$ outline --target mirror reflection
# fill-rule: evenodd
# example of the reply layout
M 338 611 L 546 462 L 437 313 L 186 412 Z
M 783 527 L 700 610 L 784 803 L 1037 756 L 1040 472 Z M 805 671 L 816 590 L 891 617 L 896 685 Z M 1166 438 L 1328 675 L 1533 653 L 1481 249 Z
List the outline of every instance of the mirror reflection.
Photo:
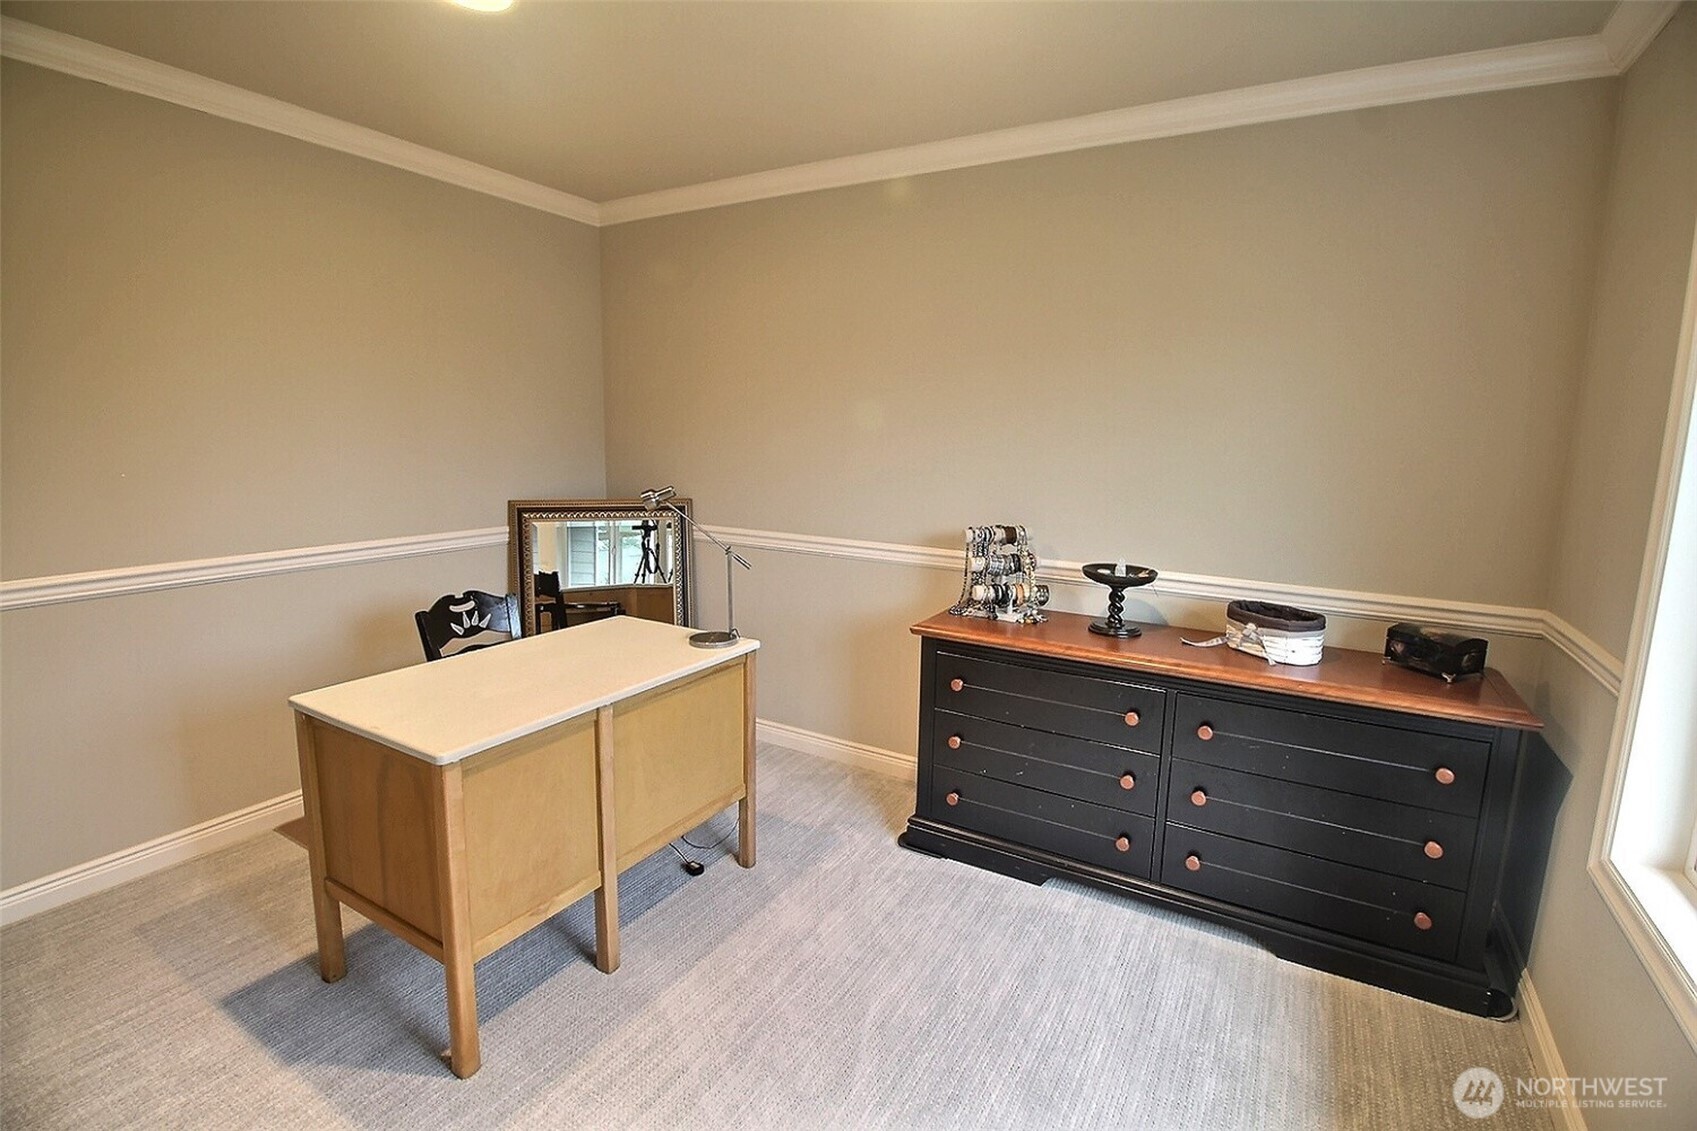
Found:
M 534 571 L 555 574 L 561 589 L 623 585 L 670 586 L 675 520 L 658 514 L 641 519 L 544 521 L 529 523 L 528 530 L 534 550 Z
M 688 537 L 682 533 L 683 522 L 665 509 L 649 512 L 639 500 L 526 500 L 509 502 L 509 553 L 511 585 L 518 595 L 525 636 L 615 615 L 629 615 L 671 623 L 688 624 Z M 689 500 L 673 500 L 687 515 Z

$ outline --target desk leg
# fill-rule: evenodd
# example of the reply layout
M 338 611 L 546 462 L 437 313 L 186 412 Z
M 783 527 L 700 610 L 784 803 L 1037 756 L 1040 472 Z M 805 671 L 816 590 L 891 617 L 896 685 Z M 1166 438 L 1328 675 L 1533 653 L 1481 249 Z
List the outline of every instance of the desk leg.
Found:
M 295 718 L 304 810 L 308 825 L 307 838 L 311 892 L 313 901 L 321 977 L 327 982 L 336 982 L 346 974 L 344 938 L 339 901 L 328 894 L 325 884 L 327 876 L 326 854 L 317 767 L 317 757 L 311 722 L 306 716 L 297 713 Z
M 613 739 L 613 711 L 611 707 L 603 707 L 597 710 L 595 729 L 597 788 L 598 845 L 600 884 L 595 897 L 596 919 L 596 967 L 604 973 L 613 973 L 620 964 L 618 904 L 618 861 L 615 819 L 616 800 L 614 786 Z
M 756 766 L 755 655 L 751 653 L 744 658 L 744 703 L 745 725 L 743 758 L 745 795 L 739 804 L 739 842 L 737 856 L 738 863 L 746 869 L 755 866 L 756 850 L 755 826 L 756 816 Z
M 477 1013 L 472 931 L 469 907 L 469 880 L 466 857 L 462 767 L 458 762 L 438 767 L 433 801 L 438 888 L 450 1037 L 449 1064 L 457 1077 L 466 1078 L 477 1072 L 481 1063 Z

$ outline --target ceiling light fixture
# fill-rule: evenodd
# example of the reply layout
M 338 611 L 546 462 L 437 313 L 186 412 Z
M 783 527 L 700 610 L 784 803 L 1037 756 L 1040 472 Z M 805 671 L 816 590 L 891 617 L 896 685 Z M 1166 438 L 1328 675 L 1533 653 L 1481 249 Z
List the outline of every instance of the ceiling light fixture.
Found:
M 493 13 L 504 11 L 512 7 L 514 0 L 450 0 L 454 5 L 478 12 Z

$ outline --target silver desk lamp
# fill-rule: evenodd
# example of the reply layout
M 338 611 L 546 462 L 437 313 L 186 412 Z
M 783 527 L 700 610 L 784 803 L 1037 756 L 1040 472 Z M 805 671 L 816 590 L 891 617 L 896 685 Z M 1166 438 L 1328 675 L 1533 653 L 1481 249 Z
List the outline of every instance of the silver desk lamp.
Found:
M 732 579 L 734 575 L 733 562 L 748 570 L 752 568 L 748 561 L 705 529 L 694 523 L 690 516 L 669 501 L 676 496 L 675 486 L 669 485 L 662 488 L 643 491 L 640 497 L 645 509 L 652 512 L 664 507 L 725 552 L 726 558 L 727 604 L 727 631 L 699 631 L 688 638 L 692 646 L 706 648 L 729 647 L 741 639 L 734 622 L 734 609 Z

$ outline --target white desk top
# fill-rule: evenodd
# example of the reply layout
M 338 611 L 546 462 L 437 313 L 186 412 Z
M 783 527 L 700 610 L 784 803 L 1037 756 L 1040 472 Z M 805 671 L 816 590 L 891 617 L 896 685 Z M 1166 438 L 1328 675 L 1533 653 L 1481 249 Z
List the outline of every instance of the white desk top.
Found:
M 432 763 L 446 764 L 670 682 L 753 653 L 761 645 L 749 638 L 728 647 L 702 650 L 687 643 L 693 629 L 621 615 L 292 696 L 289 704 L 301 712 Z

